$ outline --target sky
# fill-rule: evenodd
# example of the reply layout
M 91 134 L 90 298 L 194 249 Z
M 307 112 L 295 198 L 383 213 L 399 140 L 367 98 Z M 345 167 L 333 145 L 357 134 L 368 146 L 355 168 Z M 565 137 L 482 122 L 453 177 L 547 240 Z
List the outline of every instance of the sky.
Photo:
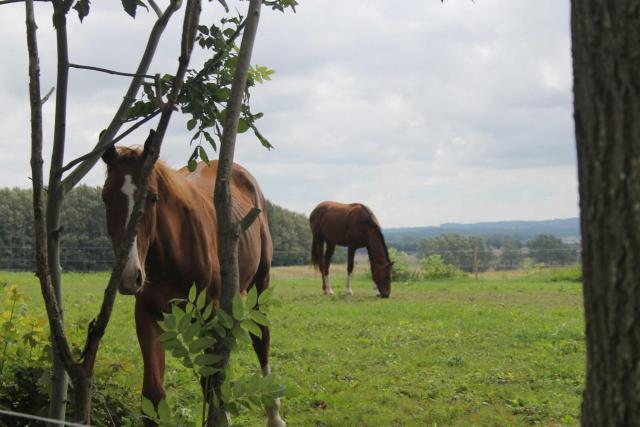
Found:
M 564 218 L 578 216 L 577 172 L 572 113 L 572 83 L 569 2 L 554 0 L 406 0 L 399 2 L 384 0 L 301 0 L 296 13 L 263 9 L 252 62 L 277 70 L 272 79 L 252 91 L 252 110 L 266 114 L 257 124 L 276 148 L 266 151 L 249 132 L 239 136 L 235 160 L 249 169 L 259 182 L 267 198 L 284 207 L 307 215 L 322 200 L 365 203 L 373 210 L 384 227 L 425 226 L 445 223 Z M 0 187 L 30 187 L 29 111 L 24 6 L 19 3 L 0 6 L 0 49 L 4 53 L 0 73 Z M 70 61 L 133 73 L 156 15 L 140 9 L 135 21 L 123 12 L 119 1 L 93 1 L 90 15 L 81 24 L 75 15 L 69 18 Z M 128 79 L 84 70 L 71 70 L 68 106 L 66 161 L 91 150 L 101 129 L 107 126 L 128 85 Z M 55 85 L 55 36 L 51 23 L 51 5 L 36 2 L 43 93 Z M 174 114 L 160 157 L 171 166 L 182 167 L 192 151 L 184 119 Z M 149 74 L 176 72 L 182 14 L 178 14 L 165 33 Z M 45 146 L 51 144 L 54 101 L 44 105 Z M 211 22 L 223 12 L 217 3 L 204 2 L 203 23 Z M 82 182 L 91 185 L 102 185 L 106 171 L 101 163 Z M 146 133 L 143 129 L 122 142 L 126 145 L 143 144 Z M 197 50 L 192 64 L 196 66 L 208 58 Z M 248 1 L 229 4 L 245 12 Z M 157 0 L 161 8 L 169 1 Z

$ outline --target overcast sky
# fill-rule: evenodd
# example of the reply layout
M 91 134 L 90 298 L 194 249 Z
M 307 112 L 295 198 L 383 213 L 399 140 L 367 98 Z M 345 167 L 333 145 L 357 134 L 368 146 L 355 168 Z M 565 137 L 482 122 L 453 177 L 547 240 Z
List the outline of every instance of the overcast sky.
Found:
M 321 201 L 363 202 L 371 207 L 385 227 L 432 225 L 451 222 L 577 217 L 577 178 L 572 113 L 569 2 L 554 0 L 448 0 L 443 4 L 436 0 L 301 0 L 296 14 L 263 10 L 253 62 L 276 69 L 275 77 L 252 93 L 253 110 L 266 113 L 258 126 L 276 147 L 268 152 L 248 133 L 241 136 L 235 158 L 256 176 L 267 198 L 284 207 L 307 214 Z M 0 69 L 0 186 L 30 187 L 27 64 L 23 4 L 0 5 L 0 47 L 4 57 Z M 141 9 L 136 21 L 124 14 L 118 1 L 92 1 L 92 12 L 81 25 L 75 16 L 69 20 L 70 61 L 133 72 L 155 16 Z M 70 79 L 67 161 L 89 150 L 111 118 L 127 86 L 128 79 L 72 69 Z M 49 3 L 37 3 L 43 93 L 55 84 L 55 48 Z M 171 165 L 183 167 L 191 151 L 184 119 L 173 120 L 160 157 Z M 176 72 L 181 15 L 168 28 L 150 73 Z M 53 120 L 53 101 L 45 104 L 45 142 L 50 143 Z M 105 168 L 100 164 L 83 182 L 92 185 L 102 185 Z M 216 3 L 204 2 L 206 23 L 221 12 Z M 128 138 L 126 144 L 142 144 L 146 131 Z M 198 51 L 195 64 L 207 59 Z M 238 7 L 245 11 L 248 2 L 239 2 Z

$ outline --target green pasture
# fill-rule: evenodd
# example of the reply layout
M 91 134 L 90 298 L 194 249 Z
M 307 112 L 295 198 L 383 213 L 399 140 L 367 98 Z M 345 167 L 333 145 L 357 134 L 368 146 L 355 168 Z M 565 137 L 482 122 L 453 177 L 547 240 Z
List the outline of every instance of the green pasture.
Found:
M 354 296 L 344 296 L 344 267 L 336 266 L 332 271 L 334 297 L 322 296 L 319 277 L 306 267 L 274 268 L 271 282 L 281 303 L 269 313 L 272 324 L 271 368 L 297 389 L 296 396 L 282 401 L 282 414 L 290 426 L 458 426 L 577 425 L 584 371 L 584 339 L 581 286 L 574 271 L 542 271 L 504 275 L 495 273 L 482 275 L 479 280 L 468 279 L 434 282 L 394 283 L 390 300 L 376 299 L 365 273 L 359 273 L 353 282 Z M 97 365 L 98 376 L 127 385 L 138 394 L 141 381 L 142 365 L 133 323 L 133 301 L 131 297 L 118 296 L 112 319 L 102 344 Z M 88 323 L 98 310 L 108 274 L 69 274 L 65 275 L 64 291 L 66 323 L 76 345 L 80 346 Z M 185 417 L 198 421 L 198 385 L 176 361 L 169 359 L 165 380 L 170 404 Z M 44 314 L 37 280 L 32 274 L 0 272 L 0 282 L 15 284 L 24 295 L 30 313 Z M 247 347 L 234 359 L 239 371 L 258 371 L 257 361 L 251 349 Z M 255 412 L 236 417 L 235 423 L 252 426 L 263 425 L 263 413 Z

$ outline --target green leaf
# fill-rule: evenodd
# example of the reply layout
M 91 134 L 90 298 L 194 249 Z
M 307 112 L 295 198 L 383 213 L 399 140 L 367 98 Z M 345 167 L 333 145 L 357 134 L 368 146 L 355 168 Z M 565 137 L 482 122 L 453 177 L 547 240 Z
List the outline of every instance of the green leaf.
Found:
M 164 398 L 158 403 L 158 408 L 157 412 L 158 414 L 158 418 L 162 421 L 163 421 L 167 422 L 171 420 L 171 414 L 169 406 Z
M 256 310 L 253 310 L 250 314 L 250 318 L 255 322 L 261 325 L 266 326 L 270 326 L 270 322 L 269 320 L 264 313 L 261 312 Z
M 246 319 L 241 322 L 241 326 L 249 332 L 255 336 L 262 338 L 262 331 L 258 325 L 258 324 L 254 322 L 255 321 L 248 319 Z
M 199 335 L 199 334 L 201 330 L 201 325 L 197 322 L 193 322 L 186 330 L 183 334 L 183 339 L 185 343 L 188 343 L 195 336 Z
M 199 152 L 200 156 L 204 162 L 208 165 L 210 164 L 210 161 L 207 154 L 205 149 L 200 144 L 199 148 Z
M 172 307 L 171 312 L 175 318 L 176 322 L 177 325 L 185 315 L 184 309 L 183 311 L 179 306 L 174 304 Z
M 90 1 L 88 0 L 78 0 L 72 8 L 78 12 L 78 16 L 81 22 L 82 22 L 83 18 L 87 16 L 89 14 L 90 8 Z
M 201 132 L 212 147 L 214 151 L 217 151 L 217 146 L 215 141 L 208 132 L 204 131 Z
M 177 347 L 172 350 L 172 355 L 177 358 L 181 358 L 188 355 L 189 353 L 186 348 L 185 348 L 181 346 L 179 347 Z
M 205 287 L 199 294 L 197 298 L 195 303 L 196 307 L 198 310 L 202 310 L 204 307 L 206 303 L 207 292 Z
M 231 332 L 235 338 L 244 343 L 249 344 L 252 342 L 250 337 L 247 331 L 238 324 L 236 325 L 235 325 Z
M 250 125 L 248 121 L 242 118 L 240 118 L 238 124 L 238 133 L 243 133 L 247 131 L 250 127 Z
M 190 172 L 194 172 L 196 170 L 197 166 L 197 161 L 194 159 L 189 159 L 188 164 L 188 169 Z
M 221 371 L 222 370 L 209 366 L 202 366 L 198 371 L 199 374 L 204 377 L 209 376 Z
M 261 292 L 258 298 L 258 303 L 262 305 L 262 304 L 266 304 L 271 298 L 273 294 L 274 290 L 274 286 L 266 289 Z
M 213 302 L 211 302 L 211 303 L 207 305 L 202 313 L 202 318 L 206 321 L 209 319 L 213 311 Z
M 141 409 L 143 414 L 153 419 L 157 419 L 158 417 L 154 404 L 147 398 L 143 395 L 141 398 Z
M 197 295 L 197 288 L 195 284 L 194 282 L 189 292 L 188 299 L 188 301 L 193 302 L 195 302 Z
M 206 35 L 209 35 L 209 31 L 208 27 L 203 25 L 199 25 L 198 28 L 198 30 L 202 33 Z
M 220 321 L 219 323 L 224 327 L 230 330 L 233 326 L 233 319 L 222 309 L 216 311 Z
M 222 356 L 217 354 L 209 353 L 204 353 L 206 354 L 201 354 L 197 356 L 194 360 L 195 363 L 202 366 L 208 366 L 213 365 L 218 362 L 222 360 Z
M 187 329 L 190 325 L 192 321 L 192 318 L 191 314 L 186 314 L 184 315 L 183 315 L 177 327 L 177 330 L 182 333 L 186 332 Z
M 122 0 L 122 4 L 125 11 L 128 14 L 132 17 L 135 18 L 137 6 L 138 6 L 138 0 Z
M 197 119 L 195 118 L 193 118 L 189 120 L 188 119 L 187 126 L 188 131 L 191 131 L 195 127 L 197 123 Z
M 247 297 L 245 301 L 245 309 L 248 311 L 252 310 L 255 306 L 257 302 L 257 290 L 256 286 L 254 286 L 247 292 Z
M 162 334 L 158 337 L 158 341 L 162 343 L 177 339 L 177 332 L 173 331 L 167 331 Z
M 242 299 L 240 295 L 240 293 L 236 293 L 233 297 L 232 304 L 232 312 L 233 316 L 236 320 L 240 320 L 243 318 L 244 314 L 244 307 Z
M 214 343 L 215 341 L 213 337 L 202 337 L 197 339 L 189 345 L 189 352 L 193 354 L 197 353 L 207 348 L 211 347 Z
M 172 314 L 166 314 L 164 318 L 164 323 L 165 327 L 169 330 L 174 330 L 176 327 L 176 319 L 174 315 Z
M 213 96 L 214 100 L 218 102 L 226 102 L 231 94 L 231 90 L 228 88 L 224 87 L 218 89 L 214 91 Z

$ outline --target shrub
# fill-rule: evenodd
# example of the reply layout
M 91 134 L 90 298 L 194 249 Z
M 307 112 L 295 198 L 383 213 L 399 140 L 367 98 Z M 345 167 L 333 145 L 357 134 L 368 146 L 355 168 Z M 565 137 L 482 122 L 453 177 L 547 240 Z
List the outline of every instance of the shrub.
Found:
M 0 283 L 0 329 L 0 408 L 23 413 L 46 416 L 49 404 L 50 348 L 45 319 L 30 314 L 23 296 L 16 287 L 4 283 Z M 114 376 L 105 371 L 104 375 L 94 377 L 92 413 L 92 424 L 97 425 L 108 425 L 127 426 L 140 424 L 136 408 L 137 396 L 127 386 L 117 383 Z M 13 418 L 0 415 L 0 426 L 22 425 Z M 74 406 L 69 403 L 67 414 L 68 419 L 74 419 Z M 69 388 L 69 401 L 73 403 L 73 388 Z M 105 361 L 105 365 L 114 365 L 111 363 Z
M 413 275 L 410 264 L 409 255 L 405 252 L 399 251 L 394 248 L 389 248 L 389 259 L 393 262 L 392 271 L 392 281 L 407 281 L 412 279 Z
M 462 277 L 466 276 L 464 272 L 452 265 L 447 264 L 446 265 L 441 255 L 432 255 L 421 260 L 422 272 L 425 279 L 445 279 Z

